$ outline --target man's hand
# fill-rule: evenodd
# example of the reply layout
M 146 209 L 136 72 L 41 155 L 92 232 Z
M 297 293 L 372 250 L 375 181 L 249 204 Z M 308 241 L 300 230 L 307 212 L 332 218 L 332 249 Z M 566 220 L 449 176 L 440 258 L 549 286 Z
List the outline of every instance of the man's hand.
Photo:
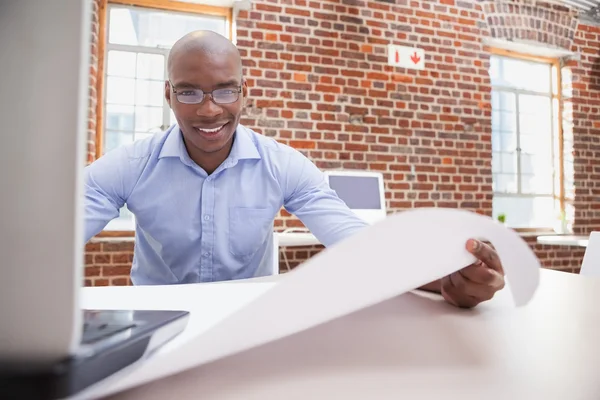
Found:
M 477 240 L 472 239 L 467 242 L 467 250 L 471 252 L 479 261 L 441 279 L 441 293 L 445 300 L 458 307 L 467 308 L 471 308 L 484 301 L 490 300 L 496 292 L 504 288 L 505 284 L 504 273 L 500 260 L 495 250 L 489 245 Z

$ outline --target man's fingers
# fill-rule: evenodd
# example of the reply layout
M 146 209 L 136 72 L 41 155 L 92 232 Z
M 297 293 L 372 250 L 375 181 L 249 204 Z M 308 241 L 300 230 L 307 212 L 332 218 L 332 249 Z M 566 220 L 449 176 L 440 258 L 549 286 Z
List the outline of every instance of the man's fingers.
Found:
M 479 262 L 477 263 L 462 269 L 460 272 L 467 280 L 477 284 L 480 284 L 490 286 L 498 286 L 502 284 L 503 278 L 501 274 L 497 271 L 491 268 L 486 267 L 486 265 L 483 265 Z
M 478 302 L 489 299 L 491 290 L 489 286 L 471 281 L 463 274 L 461 270 L 450 275 L 450 280 L 452 288 L 448 289 L 451 295 L 457 295 L 469 297 Z
M 478 240 L 470 239 L 467 243 L 467 249 L 476 257 L 480 260 L 484 262 L 488 267 L 504 275 L 504 272 L 500 260 L 496 251 L 490 246 Z
M 458 273 L 453 273 L 445 278 L 442 282 L 442 294 L 445 299 L 452 304 L 458 307 L 462 307 L 471 308 L 478 304 L 480 300 L 466 293 L 471 291 L 467 288 L 471 285 Z

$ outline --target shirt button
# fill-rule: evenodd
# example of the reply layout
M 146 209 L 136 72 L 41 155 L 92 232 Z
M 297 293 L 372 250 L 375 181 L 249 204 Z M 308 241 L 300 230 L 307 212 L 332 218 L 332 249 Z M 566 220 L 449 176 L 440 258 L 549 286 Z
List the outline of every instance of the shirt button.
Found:
M 210 254 L 207 252 L 206 252 L 202 255 L 205 257 L 209 257 Z
M 209 215 L 205 215 L 204 218 L 205 222 L 206 221 L 210 220 L 210 216 Z

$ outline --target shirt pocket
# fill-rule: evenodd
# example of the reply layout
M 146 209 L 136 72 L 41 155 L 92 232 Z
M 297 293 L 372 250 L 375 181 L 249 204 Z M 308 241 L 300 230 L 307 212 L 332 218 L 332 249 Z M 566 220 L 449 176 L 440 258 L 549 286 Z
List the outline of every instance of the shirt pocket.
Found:
M 229 250 L 234 257 L 245 259 L 252 257 L 265 242 L 269 234 L 272 234 L 274 217 L 273 210 L 265 208 L 231 207 L 229 210 Z

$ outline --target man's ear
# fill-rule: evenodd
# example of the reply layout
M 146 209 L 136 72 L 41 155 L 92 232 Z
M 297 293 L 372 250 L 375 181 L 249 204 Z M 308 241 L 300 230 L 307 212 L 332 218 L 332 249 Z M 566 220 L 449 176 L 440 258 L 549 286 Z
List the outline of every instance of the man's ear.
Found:
M 169 81 L 167 81 L 169 80 L 165 81 L 165 98 L 170 107 L 171 105 L 171 87 Z

